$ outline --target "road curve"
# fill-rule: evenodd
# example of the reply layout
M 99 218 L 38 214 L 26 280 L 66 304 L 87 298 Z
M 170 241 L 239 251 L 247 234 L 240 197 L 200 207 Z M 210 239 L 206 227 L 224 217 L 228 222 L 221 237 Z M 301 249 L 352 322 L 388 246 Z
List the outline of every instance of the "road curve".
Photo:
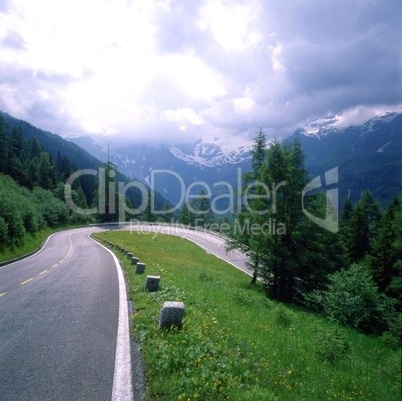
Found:
M 135 231 L 146 234 L 152 232 L 154 235 L 163 234 L 178 236 L 184 238 L 193 242 L 210 253 L 225 261 L 238 269 L 251 276 L 252 276 L 250 270 L 247 266 L 248 257 L 240 251 L 236 249 L 227 252 L 225 248 L 226 239 L 217 233 L 210 232 L 199 229 L 195 229 L 190 227 L 176 225 L 142 224 L 126 224 L 124 227 L 125 230 Z
M 20 261 L 0 267 L 0 401 L 71 400 L 132 400 L 130 348 L 127 303 L 124 279 L 117 260 L 112 253 L 89 237 L 91 233 L 101 231 L 107 227 L 92 227 L 62 231 L 50 236 L 44 247 L 36 254 Z M 142 224 L 133 226 L 127 225 L 123 229 L 180 236 L 189 240 L 248 274 L 245 255 L 237 250 L 226 252 L 224 248 L 225 240 L 218 235 L 184 227 Z
M 112 400 L 114 380 L 119 317 L 119 287 L 118 270 L 112 253 L 89 238 L 89 234 L 100 229 L 86 228 L 59 232 L 51 236 L 42 251 L 28 258 L 0 268 L 0 357 L 0 400 L 8 401 L 61 400 Z

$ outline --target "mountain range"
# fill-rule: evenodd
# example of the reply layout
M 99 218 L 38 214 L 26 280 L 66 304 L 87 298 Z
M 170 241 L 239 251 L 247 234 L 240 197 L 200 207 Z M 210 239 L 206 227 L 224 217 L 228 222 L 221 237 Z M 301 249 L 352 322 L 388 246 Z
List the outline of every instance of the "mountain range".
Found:
M 170 145 L 134 144 L 116 145 L 112 143 L 108 154 L 108 145 L 103 146 L 88 137 L 67 137 L 68 140 L 72 141 L 102 161 L 110 160 L 115 163 L 120 171 L 127 176 L 138 179 L 151 186 L 160 193 L 174 206 L 179 205 L 182 198 L 186 193 L 196 196 L 203 190 L 211 190 L 212 196 L 218 195 L 226 189 L 223 185 L 214 185 L 224 181 L 234 188 L 237 186 L 239 176 L 250 169 L 250 154 L 251 144 L 235 147 L 226 141 L 217 139 L 212 142 L 204 142 L 200 140 L 189 143 Z
M 251 153 L 252 143 L 237 144 L 216 138 L 211 141 L 197 141 L 172 145 L 115 142 L 111 140 L 109 153 L 107 143 L 87 137 L 72 136 L 65 138 L 37 128 L 27 122 L 20 120 L 0 111 L 6 124 L 20 126 L 26 139 L 35 136 L 55 160 L 59 152 L 66 157 L 80 169 L 86 168 L 97 169 L 108 159 L 116 164 L 120 172 L 126 177 L 123 181 L 138 180 L 153 187 L 157 198 L 158 208 L 162 208 L 167 199 L 172 205 L 178 205 L 184 194 L 197 195 L 203 190 L 210 190 L 212 198 L 227 193 L 226 183 L 236 190 L 240 190 L 241 182 L 241 175 L 251 169 Z M 402 194 L 402 112 L 389 112 L 367 121 L 363 124 L 340 128 L 335 117 L 312 121 L 304 127 L 298 129 L 287 138 L 292 139 L 298 136 L 306 155 L 306 166 L 312 178 L 319 175 L 323 178 L 326 171 L 338 167 L 339 175 L 339 199 L 341 203 L 348 196 L 354 203 L 365 189 L 369 189 L 384 207 L 391 201 L 393 196 Z
M 339 176 L 339 199 L 341 203 L 348 196 L 354 203 L 366 188 L 370 190 L 383 206 L 387 205 L 394 195 L 402 193 L 402 113 L 390 112 L 371 119 L 363 124 L 340 128 L 337 124 L 337 119 L 333 117 L 311 121 L 307 126 L 296 130 L 288 139 L 298 137 L 306 154 L 306 166 L 312 178 L 318 175 L 323 176 L 326 171 L 338 166 Z M 194 195 L 205 187 L 211 188 L 212 196 L 218 195 L 223 189 L 221 185 L 213 185 L 219 182 L 226 182 L 238 190 L 239 175 L 251 170 L 250 164 L 252 143 L 236 146 L 226 141 L 217 139 L 206 142 L 200 140 L 190 143 L 171 145 L 133 144 L 112 144 L 109 154 L 106 145 L 102 146 L 89 137 L 68 137 L 67 139 L 74 142 L 100 160 L 106 161 L 108 157 L 117 165 L 119 170 L 127 176 L 147 183 L 152 186 L 175 206 L 180 200 L 184 190 L 191 189 Z M 205 183 L 196 185 L 197 181 Z

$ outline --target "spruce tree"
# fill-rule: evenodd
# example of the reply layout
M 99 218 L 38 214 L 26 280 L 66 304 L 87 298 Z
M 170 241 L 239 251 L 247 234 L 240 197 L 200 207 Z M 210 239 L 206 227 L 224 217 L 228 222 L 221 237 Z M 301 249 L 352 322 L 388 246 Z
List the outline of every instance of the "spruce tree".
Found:
M 272 187 L 271 200 L 271 206 L 265 218 L 267 222 L 274 222 L 283 226 L 283 231 L 279 233 L 275 232 L 262 235 L 263 247 L 265 256 L 264 265 L 264 279 L 267 283 L 272 294 L 276 298 L 288 301 L 292 300 L 298 291 L 297 286 L 297 273 L 300 268 L 300 249 L 297 239 L 301 238 L 302 224 L 304 217 L 302 205 L 302 192 L 308 181 L 308 176 L 304 164 L 304 155 L 300 143 L 297 139 L 292 142 L 286 142 L 281 145 L 278 141 L 274 141 L 268 150 L 266 166 L 263 167 L 263 177 L 265 182 Z
M 395 223 L 398 214 L 401 210 L 401 206 L 399 200 L 395 197 L 384 213 L 380 221 L 377 236 L 374 238 L 371 251 L 366 258 L 367 263 L 371 270 L 374 279 L 380 291 L 385 292 L 390 285 L 394 274 L 394 267 L 398 260 L 402 259 L 402 251 L 400 251 L 394 246 L 395 242 L 398 238 L 398 228 Z
M 263 213 L 269 208 L 269 203 L 264 198 L 264 189 L 261 184 L 263 179 L 262 176 L 263 167 L 266 161 L 267 143 L 265 134 L 261 128 L 256 137 L 251 152 L 251 161 L 252 171 L 243 175 L 243 187 L 240 194 L 244 199 L 241 212 L 236 215 L 231 237 L 226 244 L 226 249 L 230 250 L 236 248 L 248 253 L 250 258 L 249 266 L 253 272 L 252 284 L 256 282 L 259 274 L 259 267 L 263 258 L 262 249 L 262 243 L 258 233 L 253 233 L 251 229 L 254 225 L 262 224 L 264 221 Z
M 152 206 L 151 191 L 147 191 L 147 202 L 146 207 L 143 213 L 143 220 L 147 222 L 154 222 L 156 219 L 155 215 L 152 212 Z
M 371 252 L 372 243 L 377 236 L 382 213 L 381 208 L 379 203 L 368 190 L 366 190 L 351 211 L 349 209 L 342 214 L 341 236 L 348 256 L 351 263 L 361 262 L 367 254 Z M 344 217 L 347 213 L 348 218 Z
M 395 213 L 395 219 L 393 223 L 393 230 L 395 234 L 395 238 L 392 247 L 396 254 L 396 260 L 393 266 L 391 277 L 391 281 L 389 285 L 386 289 L 386 293 L 398 300 L 398 309 L 402 311 L 402 206 Z
M 56 176 L 55 167 L 52 159 L 49 153 L 43 151 L 40 153 L 38 167 L 38 183 L 42 188 L 47 189 L 54 189 L 56 181 Z
M 267 151 L 267 161 L 262 167 L 261 179 L 273 190 L 271 194 L 270 207 L 265 217 L 266 222 L 274 221 L 282 223 L 286 226 L 286 198 L 285 189 L 287 177 L 287 161 L 289 160 L 286 156 L 284 149 L 276 138 L 270 145 Z M 283 238 L 283 234 L 279 235 L 264 235 L 260 234 L 258 243 L 260 251 L 263 255 L 261 274 L 272 296 L 276 298 L 286 299 L 285 289 L 286 285 L 286 271 L 287 267 L 286 262 L 289 256 L 285 245 L 286 240 Z
M 194 221 L 192 222 L 194 226 L 201 227 L 205 227 L 213 221 L 213 213 L 211 207 L 210 201 L 205 191 L 201 189 L 199 196 L 192 201 L 190 205 L 190 211 L 194 216 Z
M 349 239 L 350 232 L 349 234 L 350 221 L 353 211 L 353 205 L 349 198 L 350 197 L 346 197 L 343 203 L 340 216 L 339 227 L 339 235 L 341 240 L 345 247 L 348 243 Z
M 181 224 L 187 225 L 191 225 L 192 221 L 192 216 L 191 218 L 190 212 L 186 201 L 184 203 L 180 210 L 178 217 L 178 223 Z
M 118 210 L 120 197 L 118 191 L 116 180 L 117 172 L 115 164 L 111 162 L 107 162 L 102 165 L 101 173 L 98 178 L 94 196 L 93 206 L 98 208 L 98 212 L 97 217 L 99 221 L 103 223 L 108 222 L 115 222 L 119 221 L 119 215 Z
M 316 225 L 304 212 L 302 198 L 309 179 L 304 163 L 304 154 L 300 142 L 297 138 L 293 141 L 281 144 L 276 139 L 271 143 L 264 157 L 263 163 L 255 163 L 259 168 L 259 172 L 255 172 L 253 178 L 258 177 L 260 184 L 255 186 L 255 194 L 261 194 L 270 187 L 269 202 L 266 197 L 258 197 L 248 204 L 247 210 L 243 210 L 236 218 L 242 220 L 250 219 L 259 230 L 251 230 L 249 235 L 243 235 L 241 239 L 249 245 L 251 252 L 258 264 L 258 273 L 264 282 L 269 293 L 275 298 L 287 301 L 298 299 L 308 292 L 317 289 L 323 288 L 327 282 L 327 275 L 339 269 L 344 262 L 344 253 L 336 235 Z M 317 194 L 306 200 L 306 206 L 317 215 L 326 214 L 327 200 L 322 194 Z M 267 231 L 267 226 L 275 228 Z M 237 247 L 241 248 L 241 242 Z
M 382 216 L 382 211 L 380 203 L 375 199 L 373 195 L 369 190 L 365 190 L 362 195 L 360 199 L 358 200 L 357 205 L 360 205 L 364 214 L 365 214 L 368 224 L 368 232 L 369 242 L 377 236 L 379 224 Z

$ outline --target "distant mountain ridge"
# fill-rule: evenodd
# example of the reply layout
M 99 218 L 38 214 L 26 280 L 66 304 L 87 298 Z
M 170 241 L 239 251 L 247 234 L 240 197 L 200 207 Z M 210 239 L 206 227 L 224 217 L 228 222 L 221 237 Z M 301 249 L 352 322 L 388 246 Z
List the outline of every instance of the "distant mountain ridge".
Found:
M 361 125 L 339 128 L 332 126 L 319 127 L 312 125 L 306 128 L 297 130 L 290 138 L 298 137 L 306 154 L 306 165 L 313 176 L 320 174 L 334 167 L 339 166 L 339 181 L 340 199 L 344 200 L 348 195 L 353 202 L 357 200 L 365 189 L 369 189 L 384 206 L 397 194 L 401 194 L 402 188 L 402 114 L 398 112 L 390 112 L 380 116 L 375 117 Z
M 136 178 L 152 186 L 172 203 L 173 207 L 178 205 L 184 193 L 194 182 L 203 183 L 211 189 L 213 195 L 217 195 L 222 188 L 213 185 L 220 181 L 227 182 L 234 187 L 237 183 L 239 168 L 242 174 L 250 169 L 250 153 L 251 146 L 243 145 L 237 148 L 226 141 L 216 139 L 215 142 L 204 142 L 200 140 L 190 143 L 172 145 L 130 144 L 124 146 L 111 143 L 109 159 L 116 164 L 121 172 L 130 177 Z M 98 157 L 101 161 L 107 159 L 107 148 L 101 146 L 88 137 L 69 137 L 65 138 L 72 141 Z M 190 194 L 198 194 L 204 187 L 200 183 Z
M 356 201 L 365 189 L 369 189 L 384 206 L 397 194 L 401 193 L 402 165 L 402 114 L 398 112 L 391 112 L 372 118 L 363 124 L 344 128 L 336 126 L 337 120 L 331 117 L 312 121 L 306 127 L 298 129 L 288 139 L 298 137 L 306 154 L 306 165 L 312 178 L 338 166 L 339 170 L 339 198 L 342 203 L 347 195 L 352 201 Z M 169 170 L 181 177 L 186 188 L 196 182 L 204 182 L 214 191 L 213 196 L 219 194 L 219 188 L 214 188 L 214 183 L 221 181 L 229 182 L 236 189 L 239 178 L 239 172 L 244 173 L 251 170 L 250 155 L 251 145 L 236 146 L 227 142 L 216 139 L 206 142 L 199 140 L 191 143 L 171 145 L 133 144 L 111 144 L 111 160 L 117 164 L 119 169 L 125 174 L 151 184 L 152 171 L 157 172 L 154 176 L 154 187 L 160 192 L 174 205 L 179 201 L 182 191 L 178 178 L 172 174 L 162 174 L 159 170 Z M 66 138 L 73 141 L 101 160 L 106 160 L 107 154 L 105 149 L 88 137 L 82 138 Z
M 331 117 L 311 121 L 306 127 L 298 129 L 289 138 L 298 137 L 306 154 L 306 165 L 312 178 L 338 166 L 339 170 L 339 198 L 341 203 L 348 195 L 352 201 L 356 201 L 365 189 L 369 189 L 384 207 L 390 202 L 393 196 L 402 193 L 402 112 L 390 112 L 383 115 L 374 117 L 363 124 L 340 128 L 335 118 Z M 252 145 L 246 142 L 240 145 L 233 142 L 218 139 L 171 145 L 131 144 L 113 142 L 113 138 L 107 138 L 110 142 L 110 160 L 116 164 L 120 172 L 130 179 L 138 180 L 153 186 L 157 194 L 158 207 L 162 207 L 166 198 L 173 205 L 178 204 L 187 189 L 193 185 L 192 196 L 204 189 L 202 182 L 211 189 L 212 197 L 225 193 L 225 188 L 214 184 L 225 181 L 237 191 L 242 174 L 250 170 L 250 152 Z M 72 136 L 64 139 L 59 136 L 37 128 L 24 121 L 16 119 L 0 110 L 0 114 L 7 124 L 20 126 L 26 139 L 35 136 L 55 160 L 59 151 L 80 169 L 86 168 L 97 169 L 108 159 L 107 146 L 97 143 L 89 137 Z M 193 183 L 201 183 L 195 187 Z

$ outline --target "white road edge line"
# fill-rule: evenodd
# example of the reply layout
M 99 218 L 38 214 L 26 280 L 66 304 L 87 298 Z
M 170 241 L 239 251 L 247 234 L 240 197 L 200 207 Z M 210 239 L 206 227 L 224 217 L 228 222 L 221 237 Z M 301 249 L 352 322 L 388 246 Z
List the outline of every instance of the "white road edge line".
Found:
M 214 252 L 205 247 L 199 243 L 195 240 L 191 239 L 187 237 L 182 237 L 182 238 L 194 243 L 195 244 L 207 252 L 208 252 L 218 258 L 231 265 L 240 271 L 252 277 L 252 274 L 242 269 L 234 264 L 230 261 L 226 259 L 225 259 Z
M 119 311 L 118 326 L 116 348 L 115 364 L 112 394 L 111 401 L 133 401 L 132 380 L 130 343 L 129 334 L 128 307 L 126 287 L 125 281 L 120 264 L 114 253 L 93 238 L 89 236 L 92 240 L 105 249 L 112 255 L 117 269 L 119 284 Z

